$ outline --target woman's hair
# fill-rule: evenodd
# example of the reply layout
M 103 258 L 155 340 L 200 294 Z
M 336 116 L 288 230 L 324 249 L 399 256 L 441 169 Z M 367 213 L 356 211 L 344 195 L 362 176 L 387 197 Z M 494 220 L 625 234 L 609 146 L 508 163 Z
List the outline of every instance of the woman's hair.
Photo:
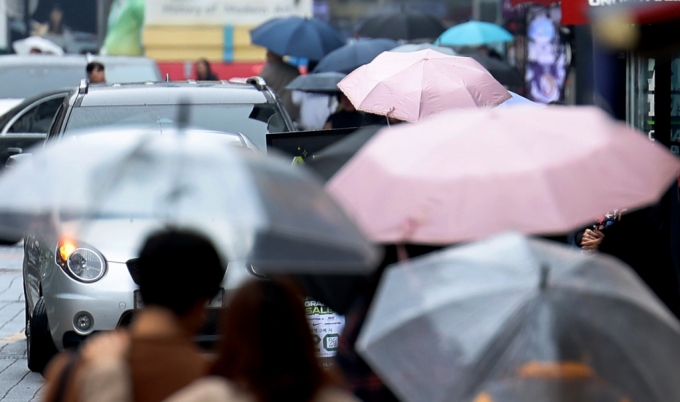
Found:
M 321 367 L 316 355 L 315 346 L 302 299 L 291 284 L 285 282 L 270 280 L 260 280 L 246 283 L 237 290 L 223 316 L 221 332 L 223 338 L 218 346 L 218 357 L 213 367 L 213 374 L 222 376 L 232 381 L 238 386 L 254 395 L 258 402 L 289 401 L 309 402 L 322 387 L 340 385 L 339 379 Z
M 212 71 L 211 66 L 207 59 L 203 58 L 201 58 L 196 61 L 197 66 L 198 64 L 202 64 L 204 65 L 206 69 L 206 73 L 205 77 L 198 77 L 198 70 L 196 71 L 198 80 L 199 79 L 210 79 L 212 74 L 213 74 Z
M 63 11 L 59 4 L 55 4 L 52 9 L 49 16 L 48 21 L 48 32 L 55 34 L 63 34 L 64 30 Z M 51 17 L 53 13 L 61 13 L 61 19 L 57 25 L 53 22 Z

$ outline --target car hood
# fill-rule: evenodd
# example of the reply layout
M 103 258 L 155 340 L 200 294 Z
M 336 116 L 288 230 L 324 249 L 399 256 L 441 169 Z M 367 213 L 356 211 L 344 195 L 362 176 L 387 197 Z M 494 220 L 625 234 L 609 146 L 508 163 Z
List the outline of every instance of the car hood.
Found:
M 79 222 L 64 223 L 62 227 L 62 233 L 70 234 L 79 242 L 83 242 L 96 249 L 103 255 L 108 262 L 124 263 L 130 259 L 138 257 L 140 249 L 148 236 L 166 226 L 163 222 L 156 219 L 140 219 L 100 219 L 91 221 L 84 225 Z M 252 279 L 253 275 L 247 267 L 245 261 L 229 261 L 223 284 L 224 289 L 234 289 L 247 280 Z
M 0 99 L 0 116 L 4 114 L 15 106 L 19 104 L 23 101 L 23 99 L 15 98 L 6 98 L 4 99 Z
M 64 232 L 70 234 L 80 242 L 86 243 L 99 251 L 110 262 L 124 263 L 129 259 L 137 257 L 141 247 L 148 236 L 155 231 L 163 227 L 160 221 L 153 219 L 99 219 L 82 224 L 78 222 L 67 223 L 63 226 Z

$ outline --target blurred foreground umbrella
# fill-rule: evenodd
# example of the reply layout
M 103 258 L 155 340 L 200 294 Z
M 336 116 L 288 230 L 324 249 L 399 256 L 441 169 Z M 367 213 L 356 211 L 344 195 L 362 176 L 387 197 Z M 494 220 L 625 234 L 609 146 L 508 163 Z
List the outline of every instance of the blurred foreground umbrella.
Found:
M 327 54 L 343 45 L 344 41 L 331 26 L 319 20 L 292 16 L 284 18 L 277 18 L 267 21 L 250 32 L 252 43 L 262 46 L 277 54 L 301 57 L 316 61 L 320 60 Z
M 370 63 L 357 69 L 340 82 L 338 86 L 349 99 L 357 110 L 395 118 L 410 122 L 417 122 L 425 117 L 455 108 L 475 108 L 481 106 L 495 106 L 511 98 L 507 90 L 490 75 L 481 65 L 471 58 L 445 55 L 434 50 L 429 49 L 410 53 L 386 52 L 378 56 Z
M 327 72 L 323 73 L 315 73 L 298 76 L 286 86 L 286 89 L 291 90 L 296 90 L 315 93 L 337 93 L 341 90 L 336 86 L 346 75 L 346 74 L 334 72 Z
M 383 52 L 390 50 L 398 46 L 398 42 L 388 39 L 362 39 L 350 43 L 330 53 L 320 61 L 313 71 L 314 73 L 329 72 L 338 72 L 348 74 L 357 68 L 370 62 L 377 56 Z
M 450 28 L 445 32 L 434 42 L 436 45 L 457 46 L 476 46 L 493 43 L 508 42 L 514 39 L 512 35 L 505 29 L 493 23 L 478 21 L 471 21 L 466 23 L 460 24 Z
M 569 376 L 590 374 L 601 389 L 617 390 L 633 401 L 661 402 L 680 394 L 680 384 L 674 376 L 680 356 L 680 324 L 642 282 L 629 267 L 610 257 L 582 253 L 547 241 L 527 239 L 517 234 L 505 234 L 483 242 L 455 248 L 396 265 L 386 270 L 357 343 L 357 350 L 378 374 L 402 400 L 411 402 L 472 401 L 479 393 L 492 391 L 503 380 L 534 377 L 550 368 L 554 379 L 564 381 L 562 387 L 575 387 Z M 565 399 L 571 392 L 563 391 L 555 394 L 556 387 L 542 387 L 524 401 L 607 401 L 611 399 Z M 516 399 L 478 399 L 486 401 L 507 401 Z
M 504 61 L 477 53 L 462 53 L 461 55 L 473 58 L 492 74 L 492 76 L 502 84 L 506 86 L 516 87 L 520 87 L 524 85 L 524 79 L 517 68 Z
M 419 12 L 409 12 L 399 11 L 376 15 L 368 18 L 360 27 L 357 32 L 359 36 L 370 38 L 384 38 L 396 40 L 434 39 L 440 36 L 446 29 L 439 19 L 430 14 Z
M 590 222 L 605 211 L 623 208 L 635 208 L 657 201 L 680 172 L 680 161 L 661 146 L 649 141 L 645 135 L 609 118 L 604 112 L 594 107 L 548 107 L 519 106 L 510 108 L 468 109 L 441 114 L 416 125 L 404 125 L 383 129 L 328 183 L 327 189 L 356 220 L 373 241 L 389 243 L 407 242 L 430 244 L 451 244 L 456 242 L 483 238 L 502 231 L 511 230 L 534 234 L 566 233 Z
M 0 201 L 0 235 L 22 235 L 36 223 L 51 222 L 57 226 L 69 219 L 105 219 L 109 218 L 156 219 L 171 225 L 205 228 L 215 235 L 231 261 L 244 259 L 260 272 L 282 272 L 361 273 L 370 272 L 378 255 L 342 211 L 325 193 L 322 186 L 302 169 L 290 167 L 289 162 L 235 147 L 233 137 L 220 133 L 164 130 L 162 135 L 142 129 L 82 133 L 50 145 L 36 153 L 32 161 L 14 167 L 0 178 L 0 190 L 5 194 Z
M 324 181 L 328 181 L 380 130 L 385 127 L 381 126 L 368 126 L 357 130 L 357 131 L 331 145 L 314 155 L 313 159 L 305 162 L 306 166 L 315 171 Z
M 50 40 L 37 36 L 32 36 L 25 39 L 15 41 L 13 44 L 14 51 L 19 55 L 28 55 L 36 50 L 43 54 L 51 54 L 61 56 L 64 54 L 64 50 L 59 46 Z
M 393 52 L 413 52 L 417 51 L 430 49 L 452 56 L 459 55 L 451 48 L 433 45 L 428 43 L 424 43 L 422 44 L 407 44 L 399 46 L 391 50 Z

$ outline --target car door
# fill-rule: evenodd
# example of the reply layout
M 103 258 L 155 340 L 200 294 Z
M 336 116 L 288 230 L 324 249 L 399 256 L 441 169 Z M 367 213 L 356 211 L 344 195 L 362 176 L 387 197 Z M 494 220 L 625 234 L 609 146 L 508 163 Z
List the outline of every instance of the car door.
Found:
M 44 98 L 40 99 L 29 105 L 10 119 L 6 125 L 0 129 L 0 170 L 4 169 L 6 163 L 10 156 L 24 152 L 32 146 L 45 140 L 51 123 L 59 107 L 68 93 L 63 93 L 53 94 Z

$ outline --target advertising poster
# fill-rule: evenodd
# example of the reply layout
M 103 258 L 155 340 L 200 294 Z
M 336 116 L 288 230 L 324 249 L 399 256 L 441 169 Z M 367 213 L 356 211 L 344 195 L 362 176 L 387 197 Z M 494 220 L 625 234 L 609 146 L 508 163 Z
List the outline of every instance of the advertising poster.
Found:
M 525 81 L 527 97 L 537 102 L 544 103 L 563 100 L 564 87 L 567 73 L 566 46 L 561 40 L 559 31 L 561 16 L 561 10 L 557 7 L 550 7 L 534 6 L 527 9 L 527 57 Z
M 305 305 L 307 317 L 312 331 L 317 353 L 325 366 L 332 364 L 332 360 L 336 353 L 339 346 L 339 338 L 345 323 L 344 317 L 336 313 L 328 307 L 321 303 L 307 298 Z

